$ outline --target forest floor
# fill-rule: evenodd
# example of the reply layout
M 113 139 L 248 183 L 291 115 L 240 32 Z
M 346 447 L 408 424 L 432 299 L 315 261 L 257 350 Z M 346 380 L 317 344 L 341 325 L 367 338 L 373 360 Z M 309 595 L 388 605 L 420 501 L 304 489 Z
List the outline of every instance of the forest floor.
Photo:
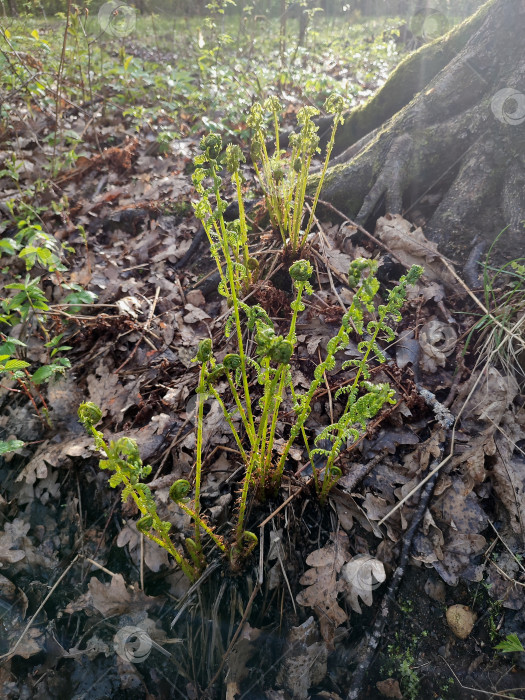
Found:
M 213 336 L 217 354 L 230 349 L 223 335 L 227 303 L 206 281 L 215 267 L 205 243 L 185 265 L 177 267 L 198 231 L 191 175 L 201 136 L 211 129 L 247 149 L 247 111 L 254 100 L 279 94 L 289 126 L 304 103 L 320 106 L 333 89 L 360 105 L 385 80 L 405 51 L 396 33 L 397 18 L 342 25 L 321 22 L 301 48 L 290 34 L 283 57 L 266 21 L 212 28 L 185 21 L 140 20 L 130 35 L 101 39 L 78 15 L 72 19 L 65 62 L 61 60 L 61 25 L 27 18 L 4 30 L 2 50 L 1 194 L 0 435 L 0 694 L 1 698 L 225 698 L 229 699 L 346 698 L 360 649 L 377 616 L 419 499 L 419 485 L 430 468 L 440 467 L 432 500 L 412 543 L 411 556 L 361 693 L 365 698 L 525 698 L 525 563 L 525 386 L 519 349 L 508 329 L 524 315 L 525 268 L 485 268 L 484 284 L 471 291 L 420 228 L 398 216 L 382 216 L 370 233 L 325 207 L 309 247 L 314 291 L 298 319 L 298 347 L 291 369 L 295 387 L 306 389 L 352 298 L 346 275 L 355 257 L 378 260 L 382 295 L 415 262 L 426 268 L 423 279 L 410 290 L 386 364 L 372 364 L 373 380 L 390 382 L 397 403 L 381 411 L 339 461 L 343 475 L 321 508 L 302 443 L 291 451 L 279 494 L 263 502 L 251 497 L 248 528 L 259 533 L 260 546 L 239 572 L 210 548 L 206 573 L 192 587 L 165 551 L 137 531 L 138 510 L 110 487 L 93 444 L 76 418 L 79 404 L 91 400 L 104 411 L 100 428 L 108 440 L 125 436 L 137 440 L 142 460 L 154 467 L 149 483 L 162 518 L 171 521 L 175 542 L 181 544 L 191 521 L 168 496 L 172 482 L 194 475 L 197 367 L 193 360 L 200 340 Z M 201 504 L 211 526 L 228 538 L 243 465 L 217 401 L 206 400 Z M 290 319 L 291 288 L 277 235 L 254 221 L 249 245 L 262 273 L 251 294 L 283 333 Z M 315 436 L 342 411 L 335 393 L 352 375 L 338 363 L 315 395 L 306 429 Z M 365 560 L 375 569 L 371 586 L 359 588 L 347 572 Z M 243 165 L 246 199 L 260 198 L 252 167 Z M 285 436 L 293 413 L 291 402 L 283 402 L 278 427 Z M 443 412 L 453 417 L 453 431 L 441 425 Z M 353 337 L 343 360 L 357 356 Z M 60 74 L 60 100 L 50 76 Z

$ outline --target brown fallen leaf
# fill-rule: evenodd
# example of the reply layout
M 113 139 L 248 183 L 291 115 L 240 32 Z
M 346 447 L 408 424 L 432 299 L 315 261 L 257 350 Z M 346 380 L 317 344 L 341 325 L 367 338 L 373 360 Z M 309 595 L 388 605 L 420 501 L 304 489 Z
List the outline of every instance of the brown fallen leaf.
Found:
M 437 367 L 444 367 L 446 362 L 446 358 L 452 354 L 456 346 L 457 340 L 457 334 L 452 326 L 434 318 L 423 325 L 420 331 L 419 340 L 422 353 L 421 354 L 420 364 L 423 370 L 432 373 L 436 371 Z
M 87 376 L 87 383 L 89 392 L 90 400 L 102 408 L 103 414 L 109 413 L 117 423 L 121 423 L 123 419 L 123 413 L 125 409 L 131 406 L 139 404 L 140 400 L 139 388 L 144 379 L 140 377 L 131 381 L 124 385 L 117 374 L 113 372 L 113 368 L 108 366 L 107 361 L 102 359 L 97 366 L 94 373 Z
M 385 680 L 376 682 L 376 686 L 379 691 L 384 697 L 397 699 L 398 700 L 402 700 L 403 697 L 400 689 L 399 682 L 395 679 L 389 678 Z
M 525 411 L 522 407 L 516 417 L 508 413 L 501 422 L 502 433 L 498 433 L 495 439 L 496 446 L 494 466 L 489 474 L 496 493 L 507 510 L 511 529 L 525 542 L 525 457 L 522 446 L 525 439 L 525 431 L 520 423 L 525 423 Z
M 425 277 L 433 281 L 441 282 L 453 289 L 459 288 L 457 281 L 442 262 L 436 243 L 429 240 L 425 237 L 421 228 L 412 229 L 412 224 L 400 215 L 388 215 L 379 218 L 376 224 L 375 234 L 399 259 L 408 269 L 414 264 L 423 266 L 425 271 Z
M 292 628 L 287 637 L 282 661 L 277 677 L 278 684 L 290 692 L 295 700 L 306 700 L 309 696 L 309 688 L 320 683 L 326 675 L 328 651 L 327 645 L 320 641 L 316 623 L 313 617 L 309 617 L 303 624 Z
M 75 601 L 70 602 L 64 610 L 69 614 L 91 608 L 96 610 L 105 617 L 133 612 L 137 610 L 143 610 L 158 602 L 157 598 L 145 595 L 142 591 L 126 586 L 123 576 L 116 573 L 108 584 L 104 584 L 97 577 L 92 577 L 88 584 L 88 592 L 82 595 Z
M 226 676 L 227 698 L 231 697 L 233 699 L 240 690 L 240 685 L 243 680 L 249 676 L 250 672 L 247 666 L 248 662 L 257 651 L 257 640 L 261 634 L 261 630 L 252 627 L 246 622 L 243 626 L 242 630 L 228 658 Z
M 141 533 L 139 533 L 134 522 L 128 521 L 119 533 L 117 540 L 117 547 L 123 547 L 128 545 L 128 550 L 134 562 L 138 564 L 140 560 L 141 552 Z M 158 572 L 163 566 L 167 567 L 169 563 L 167 551 L 148 538 L 144 536 L 143 544 L 144 562 L 148 569 L 154 572 Z
M 338 575 L 344 563 L 352 558 L 347 549 L 348 541 L 346 534 L 339 533 L 335 542 L 313 552 L 307 557 L 306 562 L 311 568 L 306 571 L 300 579 L 300 583 L 308 587 L 297 595 L 296 599 L 299 604 L 313 608 L 319 618 L 321 634 L 330 649 L 333 649 L 333 642 L 336 629 L 348 619 L 346 612 L 340 607 L 337 601 L 338 596 L 345 588 L 345 582 Z

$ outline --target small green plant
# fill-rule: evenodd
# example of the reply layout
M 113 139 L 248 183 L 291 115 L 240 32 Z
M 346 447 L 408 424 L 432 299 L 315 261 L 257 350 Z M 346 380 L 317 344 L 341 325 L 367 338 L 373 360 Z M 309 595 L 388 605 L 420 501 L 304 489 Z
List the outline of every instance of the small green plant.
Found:
M 325 112 L 335 115 L 323 165 L 307 221 L 303 231 L 302 226 L 305 213 L 305 201 L 312 158 L 320 151 L 319 146 L 318 128 L 312 119 L 319 114 L 319 110 L 310 106 L 303 107 L 297 114 L 297 121 L 300 128 L 299 133 L 293 133 L 288 137 L 292 152 L 288 154 L 279 148 L 279 115 L 283 108 L 278 99 L 272 96 L 266 100 L 263 107 L 258 102 L 253 105 L 247 123 L 253 130 L 251 149 L 252 160 L 264 195 L 272 224 L 280 233 L 284 244 L 295 254 L 304 246 L 314 222 L 315 212 L 334 144 L 335 136 L 338 125 L 343 123 L 344 102 L 341 96 L 332 95 L 325 101 Z M 267 135 L 264 109 L 272 113 L 275 136 L 275 153 L 270 157 L 266 145 Z
M 454 682 L 455 682 L 453 677 L 449 677 L 446 681 L 443 682 L 441 686 L 441 690 L 443 694 L 447 694 L 452 688 L 454 686 Z
M 24 446 L 25 442 L 18 440 L 15 439 L 6 441 L 0 440 L 0 457 L 6 454 L 17 450 Z
M 413 602 L 412 601 L 408 599 L 404 599 L 399 602 L 399 606 L 402 611 L 406 614 L 408 614 L 412 613 L 414 606 Z
M 518 637 L 515 633 L 511 633 L 506 636 L 501 642 L 494 647 L 496 649 L 503 653 L 520 652 L 524 652 L 525 649 L 522 643 Z
M 489 605 L 488 626 L 488 630 L 491 641 L 495 642 L 494 641 L 499 638 L 498 624 L 500 620 L 502 607 L 502 601 L 489 598 L 488 605 Z
M 403 697 L 409 700 L 417 700 L 420 696 L 420 679 L 414 668 L 415 664 L 415 658 L 412 650 L 417 644 L 417 639 L 413 638 L 408 648 L 401 648 L 401 646 L 391 644 L 387 647 L 390 658 L 388 666 L 385 670 L 386 673 L 398 672 L 400 679 L 400 685 L 403 692 Z
M 195 159 L 197 168 L 192 178 L 200 198 L 194 206 L 207 234 L 212 254 L 220 274 L 219 293 L 225 297 L 232 310 L 225 327 L 226 338 L 233 334 L 236 341 L 236 352 L 227 354 L 221 363 L 216 362 L 210 339 L 203 340 L 196 358 L 200 365 L 196 484 L 197 493 L 199 488 L 204 400 L 211 395 L 218 401 L 245 464 L 235 532 L 234 550 L 240 555 L 252 550 L 256 539 L 254 534 L 245 531 L 244 522 L 249 490 L 253 489 L 262 495 L 279 487 L 288 453 L 301 433 L 312 464 L 315 453 L 327 458 L 322 475 L 313 465 L 315 487 L 323 503 L 342 473 L 335 462 L 344 444 L 357 440 L 371 418 L 387 403 L 395 403 L 392 389 L 386 384 L 370 382 L 369 362 L 375 357 L 381 363 L 385 358 L 377 342 L 381 334 L 390 342 L 396 336 L 389 324 L 391 319 L 400 320 L 407 287 L 419 278 L 423 270 L 415 266 L 388 295 L 387 303 L 378 305 L 376 320 L 369 320 L 365 328 L 365 314 L 376 314 L 373 301 L 379 289 L 376 261 L 359 259 L 352 262 L 349 273 L 349 284 L 355 290 L 352 304 L 343 317 L 339 332 L 328 342 L 326 359 L 316 367 L 309 390 L 303 395 L 296 392 L 289 367 L 297 341 L 295 329 L 299 312 L 304 310 L 303 296 L 313 293 L 310 281 L 313 269 L 308 260 L 298 260 L 289 269 L 295 297 L 291 304 L 292 317 L 286 335 L 279 335 L 265 310 L 257 305 L 249 306 L 241 301 L 242 294 L 250 285 L 258 267 L 248 250 L 247 225 L 241 191 L 239 170 L 242 154 L 238 147 L 229 145 L 223 153 L 221 137 L 212 133 L 201 140 L 202 155 Z M 316 448 L 310 451 L 304 425 L 310 413 L 312 400 L 327 371 L 334 370 L 336 354 L 348 346 L 352 332 L 365 337 L 358 346 L 362 359 L 345 362 L 342 368 L 355 370 L 354 380 L 335 395 L 347 395 L 345 408 L 338 422 L 326 427 L 316 439 L 316 444 L 322 440 L 330 441 L 331 449 Z M 286 390 L 290 393 L 296 415 L 288 440 L 277 459 L 274 450 L 279 409 Z M 239 220 L 227 223 L 224 218 L 226 203 L 221 196 L 222 181 L 218 173 L 224 165 L 232 176 L 239 199 Z M 218 381 L 225 379 L 234 403 L 233 411 L 228 409 L 217 388 Z M 250 356 L 246 351 L 243 336 L 246 330 L 252 334 L 254 353 Z M 256 376 L 261 390 L 255 391 L 250 388 L 252 375 Z M 240 416 L 242 431 L 236 429 L 233 420 L 236 413 Z
M 177 136 L 174 133 L 163 129 L 157 134 L 156 141 L 159 155 L 166 155 L 170 150 L 171 144 Z
M 297 341 L 296 326 L 299 313 L 305 309 L 303 296 L 313 292 L 310 280 L 313 270 L 308 260 L 297 260 L 289 269 L 295 297 L 291 304 L 292 317 L 286 335 L 278 334 L 271 319 L 260 305 L 249 306 L 242 301 L 242 294 L 251 284 L 259 269 L 248 248 L 247 223 L 243 204 L 239 170 L 242 154 L 237 146 L 228 146 L 223 154 L 221 136 L 210 134 L 201 140 L 202 155 L 197 157 L 193 180 L 200 198 L 194 205 L 196 213 L 203 223 L 220 276 L 219 291 L 227 300 L 231 313 L 225 325 L 225 339 L 234 336 L 236 349 L 217 362 L 210 339 L 201 340 L 195 360 L 200 366 L 198 387 L 196 463 L 193 509 L 186 504 L 191 485 L 183 479 L 175 483 L 170 492 L 171 497 L 195 522 L 195 537 L 185 543 L 194 567 L 175 549 L 168 536 L 169 525 L 159 520 L 149 488 L 139 480 L 150 474 L 140 460 L 136 443 L 123 439 L 108 446 L 94 426 L 100 418 L 100 409 L 90 404 L 83 404 L 79 410 L 80 419 L 94 437 L 97 448 L 105 452 L 107 459 L 101 461 L 101 467 L 115 470 L 109 485 L 124 485 L 123 500 L 132 496 L 143 516 L 138 528 L 171 553 L 188 577 L 194 578 L 205 565 L 200 534 L 206 532 L 222 552 L 227 552 L 235 565 L 257 546 L 257 536 L 244 527 L 250 490 L 262 497 L 278 490 L 289 451 L 301 434 L 312 464 L 315 487 L 322 503 L 342 473 L 335 462 L 344 444 L 356 441 L 385 403 L 394 403 L 394 391 L 385 383 L 371 384 L 369 364 L 373 357 L 382 363 L 385 359 L 377 341 L 381 335 L 391 342 L 396 336 L 389 324 L 392 319 L 400 320 L 407 286 L 416 282 L 423 270 L 415 265 L 389 293 L 385 304 L 380 304 L 376 313 L 373 301 L 379 289 L 376 260 L 359 259 L 352 262 L 349 272 L 349 284 L 355 290 L 352 304 L 343 317 L 339 332 L 328 342 L 326 359 L 316 367 L 309 390 L 301 396 L 294 387 L 290 366 Z M 204 403 L 211 396 L 218 402 L 238 448 L 245 467 L 238 504 L 233 541 L 227 544 L 211 530 L 200 514 L 204 417 Z M 362 358 L 345 362 L 342 368 L 354 370 L 353 381 L 335 394 L 348 396 L 339 421 L 326 427 L 315 441 L 330 440 L 331 449 L 310 449 L 305 424 L 311 410 L 311 402 L 326 373 L 335 368 L 337 353 L 348 346 L 352 331 L 365 338 L 357 346 Z M 279 455 L 275 448 L 279 410 L 285 391 L 289 391 L 297 418 Z M 224 220 L 226 204 L 222 197 L 222 180 L 218 174 L 224 165 L 232 176 L 239 199 L 239 219 L 231 223 Z M 218 386 L 225 382 L 234 404 L 230 409 Z M 243 337 L 247 330 L 251 335 L 255 352 L 248 354 Z M 317 453 L 326 458 L 324 470 L 316 468 L 312 457 Z M 237 413 L 240 419 L 241 430 L 233 423 Z M 252 377 L 257 379 L 258 389 L 253 388 Z M 372 315 L 365 328 L 365 316 Z
M 516 375 L 521 381 L 525 381 L 525 258 L 517 258 L 497 267 L 490 264 L 490 258 L 494 248 L 506 229 L 503 229 L 494 240 L 487 254 L 483 267 L 483 282 L 484 312 L 472 328 L 466 341 L 465 350 L 466 351 L 474 333 L 478 334 L 476 345 L 479 350 L 478 363 L 485 361 L 497 356 L 507 373 Z
M 64 332 L 54 336 L 47 318 L 51 308 L 43 288 L 43 279 L 53 274 L 53 282 L 67 292 L 62 301 L 66 304 L 91 303 L 97 296 L 76 284 L 67 284 L 60 274 L 68 270 L 62 261 L 62 251 L 73 250 L 42 229 L 39 216 L 41 208 L 22 200 L 17 202 L 8 202 L 9 210 L 18 230 L 12 238 L 7 236 L 0 240 L 0 258 L 6 258 L 7 263 L 2 272 L 16 281 L 5 284 L 3 289 L 13 291 L 12 296 L 0 297 L 0 375 L 16 382 L 16 386 L 5 386 L 6 390 L 13 393 L 24 394 L 31 403 L 41 420 L 51 426 L 48 408 L 39 386 L 60 375 L 64 375 L 71 366 L 69 359 L 60 355 L 73 348 L 62 343 Z M 47 352 L 47 362 L 31 371 L 31 364 L 25 360 L 25 343 L 9 334 L 7 330 L 19 325 L 31 330 L 33 321 L 39 329 L 40 341 Z M 63 200 L 54 207 L 56 213 L 62 212 L 67 206 L 67 200 Z M 32 276 L 30 272 L 36 265 L 44 270 L 45 275 Z M 22 261 L 27 272 L 23 279 L 19 273 L 20 265 L 17 260 Z M 74 306 L 69 310 L 72 315 L 79 308 Z M 25 190 L 24 195 L 29 201 L 31 193 Z
M 26 347 L 25 343 L 15 338 L 0 333 L 0 376 L 5 375 L 17 383 L 18 389 L 10 386 L 5 387 L 7 391 L 15 393 L 23 393 L 30 400 L 39 416 L 51 426 L 48 409 L 44 398 L 38 386 L 49 381 L 58 375 L 64 375 L 67 369 L 71 366 L 68 358 L 57 357 L 57 353 L 69 350 L 72 346 L 60 345 L 63 334 L 57 336 L 44 345 L 48 350 L 49 362 L 38 367 L 32 374 L 29 370 L 30 363 L 17 357 L 17 351 Z M 33 395 L 39 400 L 44 415 L 44 419 Z
M 171 523 L 161 520 L 157 513 L 156 505 L 148 486 L 141 481 L 151 474 L 151 466 L 143 464 L 136 441 L 125 436 L 107 444 L 101 431 L 97 430 L 95 426 L 102 419 L 102 411 L 93 403 L 89 402 L 81 404 L 78 410 L 79 419 L 84 427 L 94 438 L 96 448 L 104 454 L 105 459 L 100 460 L 99 465 L 101 469 L 107 469 L 114 472 L 108 481 L 111 487 L 123 486 L 122 499 L 124 503 L 131 497 L 142 515 L 137 524 L 138 530 L 171 554 L 186 576 L 192 581 L 196 579 L 204 564 L 200 542 L 200 527 L 209 534 L 220 549 L 225 551 L 225 546 L 220 538 L 213 533 L 197 512 L 188 507 L 186 495 L 190 487 L 188 482 L 183 480 L 176 481 L 170 489 L 170 497 L 196 522 L 196 540 L 186 539 L 186 546 L 190 560 L 178 551 L 169 537 Z

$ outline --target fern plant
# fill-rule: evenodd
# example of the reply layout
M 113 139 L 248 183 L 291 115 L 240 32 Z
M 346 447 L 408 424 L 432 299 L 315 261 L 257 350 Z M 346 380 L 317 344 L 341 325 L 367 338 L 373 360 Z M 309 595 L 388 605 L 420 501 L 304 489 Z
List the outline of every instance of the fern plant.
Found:
M 169 534 L 171 523 L 160 519 L 150 488 L 142 480 L 150 475 L 152 467 L 143 464 L 136 441 L 123 436 L 116 441 L 110 441 L 109 445 L 105 442 L 102 432 L 95 427 L 102 417 L 102 410 L 91 401 L 80 405 L 78 412 L 79 420 L 94 439 L 96 449 L 103 453 L 105 458 L 100 460 L 99 468 L 114 471 L 108 482 L 113 489 L 122 486 L 122 501 L 126 502 L 131 496 L 142 516 L 137 523 L 137 529 L 172 555 L 176 562 L 190 581 L 196 580 L 205 563 L 199 543 L 200 539 L 193 540 L 189 538 L 185 542 L 189 558 L 179 552 L 170 539 Z M 188 500 L 186 496 L 190 488 L 189 482 L 179 479 L 171 487 L 170 496 L 195 522 L 197 528 L 202 528 L 211 536 L 217 546 L 224 552 L 226 548 L 221 539 L 207 525 L 197 512 L 186 505 Z
M 249 493 L 263 497 L 278 490 L 290 450 L 300 435 L 312 465 L 314 485 L 322 504 L 342 473 L 336 462 L 342 448 L 358 439 L 370 421 L 386 403 L 394 403 L 394 392 L 387 383 L 371 383 L 370 362 L 386 360 L 378 342 L 383 338 L 390 342 L 396 337 L 391 323 L 399 320 L 408 285 L 416 283 L 423 269 L 415 265 L 375 310 L 374 302 L 379 286 L 376 260 L 356 259 L 350 266 L 348 281 L 354 291 L 352 303 L 343 316 L 339 330 L 328 343 L 326 357 L 316 368 L 308 390 L 302 394 L 295 388 L 290 367 L 297 344 L 296 328 L 299 315 L 305 308 L 304 297 L 313 293 L 310 280 L 314 270 L 307 259 L 296 260 L 289 268 L 293 289 L 290 320 L 286 333 L 279 333 L 267 312 L 259 305 L 250 306 L 243 301 L 243 293 L 249 288 L 258 272 L 258 267 L 248 248 L 247 225 L 243 203 L 239 170 L 243 155 L 237 146 L 229 146 L 223 151 L 221 137 L 211 133 L 201 140 L 202 154 L 195 159 L 196 169 L 192 178 L 199 197 L 193 207 L 203 224 L 220 277 L 218 289 L 230 309 L 224 331 L 226 343 L 233 346 L 220 362 L 215 355 L 212 340 L 208 338 L 201 340 L 194 360 L 199 366 L 194 496 L 193 504 L 189 504 L 190 483 L 184 480 L 176 481 L 170 492 L 172 499 L 193 519 L 195 535 L 185 543 L 189 559 L 175 549 L 168 536 L 169 524 L 158 519 L 148 487 L 140 480 L 150 473 L 140 460 L 136 443 L 124 438 L 107 446 L 94 426 L 100 415 L 98 408 L 86 403 L 80 409 L 80 419 L 95 438 L 95 445 L 107 455 L 100 467 L 115 470 L 109 485 L 124 485 L 123 498 L 133 497 L 142 515 L 138 529 L 169 551 L 189 578 L 195 578 L 205 565 L 202 538 L 205 533 L 236 566 L 257 546 L 257 536 L 245 527 Z M 235 441 L 244 467 L 231 538 L 226 542 L 214 532 L 200 513 L 200 495 L 203 462 L 204 404 L 211 396 L 216 400 Z M 351 383 L 336 395 L 346 395 L 345 407 L 337 423 L 327 426 L 310 447 L 306 426 L 314 397 L 326 373 L 335 369 L 337 354 L 347 348 L 352 333 L 362 338 L 358 348 L 361 358 L 343 363 L 343 368 L 354 373 Z M 231 175 L 239 197 L 239 220 L 226 222 L 223 215 L 227 205 L 222 196 L 223 183 L 219 174 L 225 166 Z M 296 417 L 283 448 L 277 449 L 279 408 L 287 394 L 291 400 Z M 319 453 L 324 459 L 324 466 L 317 468 L 313 457 Z M 324 449 L 324 439 L 329 441 L 330 449 Z
M 253 130 L 251 149 L 252 161 L 262 190 L 264 194 L 269 215 L 274 228 L 280 232 L 284 244 L 294 255 L 304 246 L 313 224 L 317 205 L 334 144 L 336 131 L 339 124 L 343 124 L 344 101 L 340 95 L 331 95 L 326 101 L 324 107 L 327 114 L 333 114 L 334 120 L 321 172 L 306 225 L 302 231 L 305 208 L 306 193 L 312 159 L 320 152 L 319 145 L 318 128 L 312 119 L 320 113 L 315 107 L 304 106 L 297 114 L 298 132 L 289 135 L 290 153 L 280 149 L 279 134 L 279 115 L 282 110 L 282 106 L 276 97 L 269 97 L 263 104 L 255 103 L 246 124 Z M 275 141 L 275 152 L 270 156 L 266 146 L 267 136 L 265 112 L 271 112 L 274 129 Z

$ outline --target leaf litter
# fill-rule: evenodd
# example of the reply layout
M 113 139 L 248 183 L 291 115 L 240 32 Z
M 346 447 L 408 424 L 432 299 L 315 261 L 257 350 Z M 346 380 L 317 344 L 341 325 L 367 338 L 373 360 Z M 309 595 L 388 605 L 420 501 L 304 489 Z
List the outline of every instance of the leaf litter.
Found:
M 153 461 L 155 479 L 166 479 L 155 491 L 180 541 L 187 534 L 189 521 L 167 502 L 169 483 L 192 475 L 195 441 L 192 398 L 197 379 L 192 359 L 199 340 L 220 327 L 223 305 L 194 286 L 208 267 L 204 258 L 176 274 L 171 268 L 187 251 L 198 226 L 185 212 L 193 193 L 185 170 L 197 148 L 196 136 L 179 141 L 169 158 L 150 154 L 147 140 L 122 127 L 122 143 L 100 154 L 86 153 L 58 182 L 70 202 L 71 221 L 55 225 L 57 238 L 79 246 L 79 224 L 89 232 L 88 267 L 78 255 L 69 274 L 98 295 L 97 305 L 75 324 L 74 377 L 49 385 L 47 396 L 56 430 L 49 438 L 22 404 L 12 402 L 3 388 L 1 426 L 8 434 L 37 444 L 3 461 L 0 549 L 1 601 L 27 586 L 26 606 L 33 616 L 66 563 L 77 551 L 93 560 L 72 569 L 48 613 L 36 617 L 16 650 L 21 659 L 36 657 L 58 637 L 54 665 L 66 662 L 79 698 L 95 682 L 103 695 L 128 685 L 146 693 L 144 682 L 115 651 L 114 632 L 129 625 L 142 629 L 168 652 L 166 612 L 187 593 L 163 550 L 139 535 L 132 506 L 115 503 L 97 469 L 90 440 L 80 436 L 74 416 L 76 403 L 89 398 L 105 410 L 104 430 L 115 439 L 122 434 L 137 439 L 144 461 Z M 219 616 L 221 592 L 212 587 L 208 618 L 199 617 L 200 635 L 210 620 L 221 620 L 222 627 L 215 635 L 217 648 L 223 656 L 238 624 L 241 631 L 225 663 L 225 696 L 237 699 L 257 669 L 274 664 L 276 670 L 266 686 L 266 696 L 307 698 L 326 682 L 345 684 L 330 669 L 330 657 L 345 650 L 348 638 L 362 631 L 362 620 L 375 609 L 395 565 L 397 553 L 418 501 L 413 495 L 389 518 L 390 511 L 413 490 L 439 452 L 440 436 L 427 430 L 432 415 L 414 390 L 416 380 L 444 400 L 451 395 L 450 411 L 459 418 L 453 455 L 439 475 L 432 502 L 414 541 L 411 562 L 420 579 L 446 582 L 446 601 L 463 603 L 459 591 L 484 581 L 490 598 L 524 618 L 524 572 L 520 557 L 525 543 L 525 417 L 522 385 L 495 366 L 466 370 L 456 362 L 468 321 L 458 314 L 466 299 L 435 245 L 400 216 L 379 218 L 374 235 L 405 265 L 423 264 L 427 279 L 412 290 L 406 323 L 395 351 L 397 365 L 380 369 L 403 398 L 402 410 L 381 419 L 341 461 L 344 474 L 330 501 L 331 515 L 320 515 L 311 540 L 312 522 L 306 528 L 308 500 L 300 490 L 309 479 L 304 450 L 293 451 L 294 478 L 287 494 L 297 501 L 274 517 L 278 527 L 265 570 L 269 591 L 279 598 L 283 618 L 262 614 L 243 621 L 247 594 Z M 309 386 L 310 358 L 324 352 L 349 291 L 339 284 L 354 256 L 386 256 L 356 236 L 356 230 L 329 221 L 322 223 L 329 245 L 319 250 L 326 263 L 315 303 L 301 315 L 298 325 L 298 363 L 292 369 L 297 386 Z M 206 472 L 203 484 L 204 505 L 212 521 L 226 529 L 235 497 L 236 451 L 218 403 L 209 402 L 205 424 Z M 340 361 L 314 402 L 307 428 L 317 433 L 337 408 L 331 397 L 345 377 Z M 194 655 L 203 655 L 189 620 L 199 618 L 198 592 L 174 633 Z M 30 183 L 43 174 L 35 151 L 29 150 L 30 136 L 19 163 L 22 182 Z M 196 692 L 191 667 L 174 654 L 177 681 L 189 698 Z M 23 634 L 28 618 L 24 606 L 15 608 L 4 654 Z M 152 674 L 166 672 L 167 654 L 153 650 Z M 353 485 L 353 469 L 379 459 L 360 484 Z M 497 560 L 488 558 L 487 551 L 496 540 L 493 523 L 502 542 Z M 397 697 L 397 681 L 383 679 L 384 696 Z M 11 676 L 0 676 L 4 697 L 13 697 Z M 279 653 L 264 640 L 279 627 Z M 64 689 L 41 681 L 51 697 Z M 236 590 L 243 588 L 225 574 L 224 584 Z M 283 405 L 283 429 L 291 406 Z M 45 120 L 31 128 L 41 134 Z M 47 587 L 26 585 L 33 578 Z M 444 619 L 439 633 L 446 640 Z

